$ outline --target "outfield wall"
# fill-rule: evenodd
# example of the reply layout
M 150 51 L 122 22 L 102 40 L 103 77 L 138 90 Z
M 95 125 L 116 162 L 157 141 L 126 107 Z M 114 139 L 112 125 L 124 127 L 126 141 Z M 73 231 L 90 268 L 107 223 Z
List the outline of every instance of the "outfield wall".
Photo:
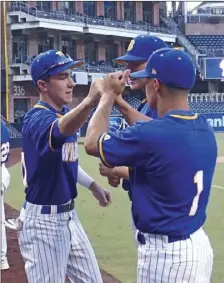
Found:
M 206 114 L 202 114 L 207 120 L 213 128 L 215 132 L 224 132 L 224 112 L 222 113 L 216 113 Z
M 213 128 L 215 132 L 224 132 L 224 112 L 222 113 L 218 113 L 204 114 L 200 114 L 204 116 Z M 111 117 L 111 130 L 114 131 L 124 129 L 126 125 L 121 117 Z M 11 138 L 10 141 L 10 147 L 13 148 L 17 148 L 21 147 L 21 138 Z M 87 122 L 81 127 L 79 135 L 81 137 L 85 137 L 88 124 L 88 122 Z M 13 124 L 14 127 L 18 129 L 17 130 L 21 131 L 22 124 Z

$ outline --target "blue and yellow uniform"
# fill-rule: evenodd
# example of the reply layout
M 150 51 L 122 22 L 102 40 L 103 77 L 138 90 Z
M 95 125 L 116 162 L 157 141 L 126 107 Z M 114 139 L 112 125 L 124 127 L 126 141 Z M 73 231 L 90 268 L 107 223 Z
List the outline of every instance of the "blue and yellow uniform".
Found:
M 10 147 L 9 139 L 9 135 L 8 130 L 5 124 L 1 121 L 1 164 L 6 163 L 8 159 L 9 155 Z
M 63 204 L 73 199 L 77 196 L 77 190 L 76 185 L 77 181 L 78 159 L 78 151 L 77 134 L 67 137 L 62 135 L 58 127 L 58 119 L 69 111 L 68 107 L 63 107 L 62 111 L 58 111 L 43 101 L 39 101 L 38 104 L 25 115 L 23 128 L 22 131 L 22 157 L 24 185 L 25 185 L 26 200 L 31 203 L 36 204 L 42 204 L 54 205 Z M 50 169 L 54 167 L 54 171 Z
M 18 226 L 19 230 L 18 237 L 20 248 L 25 264 L 25 268 L 28 282 L 64 282 L 67 274 L 72 282 L 83 281 L 87 282 L 102 283 L 100 271 L 90 243 L 76 213 L 74 201 L 77 196 L 78 162 L 78 149 L 77 132 L 66 137 L 60 130 L 60 122 L 70 109 L 58 103 L 57 86 L 61 85 L 61 97 L 68 90 L 73 91 L 74 84 L 69 76 L 61 83 L 60 74 L 71 75 L 71 69 L 81 64 L 82 60 L 74 61 L 68 56 L 57 50 L 50 50 L 36 56 L 31 65 L 31 74 L 33 83 L 37 86 L 39 80 L 45 82 L 48 87 L 50 83 L 52 92 L 41 93 L 41 100 L 25 115 L 22 130 L 22 163 L 23 179 L 25 190 L 25 201 L 18 220 Z M 54 108 L 55 103 L 61 111 Z
M 138 251 L 137 282 L 158 282 L 183 283 L 200 282 L 209 283 L 211 278 L 213 259 L 213 252 L 209 240 L 202 227 L 205 222 L 207 209 L 217 157 L 217 145 L 213 130 L 204 117 L 187 110 L 183 110 L 174 108 L 161 117 L 148 122 L 138 122 L 122 131 L 114 133 L 104 133 L 98 138 L 99 155 L 103 163 L 109 166 L 126 166 L 134 168 L 134 173 L 130 175 L 131 181 L 132 203 L 132 215 L 137 231 L 137 237 L 140 247 Z M 130 74 L 135 78 L 146 78 L 155 79 L 166 86 L 170 86 L 179 90 L 186 89 L 181 95 L 187 95 L 187 91 L 193 87 L 195 80 L 195 74 L 194 65 L 188 55 L 181 51 L 165 48 L 155 52 L 149 59 L 145 70 Z M 166 72 L 172 68 L 174 73 Z M 168 107 L 172 107 L 172 98 Z
M 137 230 L 137 236 L 140 246 L 138 253 L 137 282 L 160 282 L 181 283 L 202 282 L 209 283 L 212 272 L 213 252 L 208 238 L 203 229 L 206 218 L 206 214 L 217 157 L 217 146 L 214 131 L 204 117 L 187 110 L 183 110 L 174 108 L 161 117 L 149 122 L 138 122 L 124 131 L 113 133 L 109 132 L 101 135 L 98 140 L 99 154 L 102 161 L 108 166 L 126 166 L 134 168 L 134 173 L 131 177 L 132 207 L 132 216 Z M 130 74 L 135 78 L 148 78 L 157 80 L 165 85 L 181 90 L 187 90 L 180 95 L 186 95 L 187 91 L 193 87 L 195 80 L 195 72 L 194 65 L 188 55 L 181 51 L 165 48 L 155 52 L 149 59 L 145 70 Z M 174 73 L 166 72 L 172 68 Z
M 145 35 L 139 35 L 130 41 L 126 54 L 115 59 L 114 60 L 115 62 L 120 64 L 129 63 L 138 63 L 140 64 L 147 61 L 150 56 L 151 56 L 153 52 L 161 48 L 168 47 L 166 43 L 161 39 L 155 36 Z M 150 108 L 150 107 L 147 102 L 146 98 L 144 98 L 141 102 L 140 107 L 139 105 L 138 111 L 143 114 L 154 119 L 157 118 L 157 114 L 156 110 Z M 125 179 L 123 180 L 122 185 L 123 189 L 128 192 L 129 198 L 131 201 L 131 188 L 130 177 L 129 180 Z M 129 172 L 129 176 L 134 173 L 133 172 L 130 168 Z M 138 91 L 141 92 L 141 90 Z

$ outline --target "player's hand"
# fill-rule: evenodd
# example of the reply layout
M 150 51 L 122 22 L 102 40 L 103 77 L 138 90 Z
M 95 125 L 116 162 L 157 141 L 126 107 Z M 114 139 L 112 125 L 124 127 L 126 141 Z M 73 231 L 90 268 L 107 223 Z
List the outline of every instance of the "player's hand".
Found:
M 93 182 L 90 187 L 90 189 L 94 197 L 99 201 L 99 205 L 103 207 L 109 206 L 110 205 L 112 201 L 111 194 L 110 192 L 104 189 L 100 186 L 94 182 Z
M 122 94 L 121 94 L 116 97 L 116 101 L 114 101 L 118 104 L 122 103 L 124 100 L 122 96 Z
M 113 177 L 108 177 L 108 182 L 110 185 L 110 186 L 114 187 L 118 187 L 120 184 L 121 178 L 118 176 L 111 176 Z
M 99 171 L 102 176 L 108 177 L 112 177 L 114 174 L 114 168 L 110 168 L 101 163 L 99 163 Z
M 104 91 L 103 95 L 113 95 L 116 97 L 120 95 L 123 91 L 128 80 L 130 74 L 130 70 L 125 70 L 124 72 L 120 71 L 113 73 L 107 75 L 104 79 Z
M 89 91 L 88 98 L 90 98 L 94 103 L 98 103 L 104 91 L 104 80 L 102 79 L 98 79 L 91 83 L 91 85 Z

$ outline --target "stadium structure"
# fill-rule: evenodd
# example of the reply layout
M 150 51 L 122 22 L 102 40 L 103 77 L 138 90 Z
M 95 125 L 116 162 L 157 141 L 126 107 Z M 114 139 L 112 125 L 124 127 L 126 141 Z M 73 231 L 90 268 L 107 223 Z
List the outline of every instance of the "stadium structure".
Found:
M 192 109 L 198 113 L 205 115 L 216 131 L 224 131 L 224 3 L 217 3 L 203 2 L 193 10 L 189 11 L 186 8 L 186 3 L 173 1 L 171 11 L 167 11 L 167 3 L 163 1 L 17 1 L 1 2 L 2 41 L 1 45 L 1 113 L 10 130 L 11 136 L 19 136 L 19 131 L 14 130 L 14 127 L 19 130 L 25 114 L 39 99 L 37 90 L 32 83 L 30 73 L 30 64 L 34 56 L 49 49 L 58 49 L 72 57 L 85 60 L 85 65 L 73 72 L 77 85 L 74 92 L 72 107 L 76 106 L 87 94 L 91 82 L 107 73 L 119 70 L 121 66 L 113 64 L 112 59 L 125 53 L 131 39 L 138 35 L 155 35 L 165 40 L 170 47 L 184 49 L 191 57 L 194 62 L 197 75 L 197 81 L 189 96 L 189 102 Z M 135 94 L 126 97 L 130 104 L 137 108 L 141 99 Z M 120 115 L 119 111 L 114 107 L 113 115 Z M 81 134 L 85 135 L 86 124 Z

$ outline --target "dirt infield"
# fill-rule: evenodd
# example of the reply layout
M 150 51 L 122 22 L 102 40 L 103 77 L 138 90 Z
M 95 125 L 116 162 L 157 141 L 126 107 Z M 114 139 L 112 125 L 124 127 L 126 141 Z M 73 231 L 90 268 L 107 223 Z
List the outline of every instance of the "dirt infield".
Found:
M 2 271 L 1 275 L 2 283 L 27 283 L 26 275 L 24 269 L 24 263 L 20 253 L 17 237 L 15 230 L 11 230 L 7 228 L 7 233 L 8 253 L 7 251 L 10 269 L 6 271 Z M 9 167 L 14 165 L 21 160 L 21 149 L 11 149 L 10 156 L 7 165 Z M 11 207 L 9 205 L 5 204 L 6 219 L 12 218 L 16 218 L 18 216 L 19 212 Z M 104 283 L 122 283 L 113 277 L 113 276 L 102 270 L 101 271 Z M 56 283 L 55 281 L 51 283 Z

